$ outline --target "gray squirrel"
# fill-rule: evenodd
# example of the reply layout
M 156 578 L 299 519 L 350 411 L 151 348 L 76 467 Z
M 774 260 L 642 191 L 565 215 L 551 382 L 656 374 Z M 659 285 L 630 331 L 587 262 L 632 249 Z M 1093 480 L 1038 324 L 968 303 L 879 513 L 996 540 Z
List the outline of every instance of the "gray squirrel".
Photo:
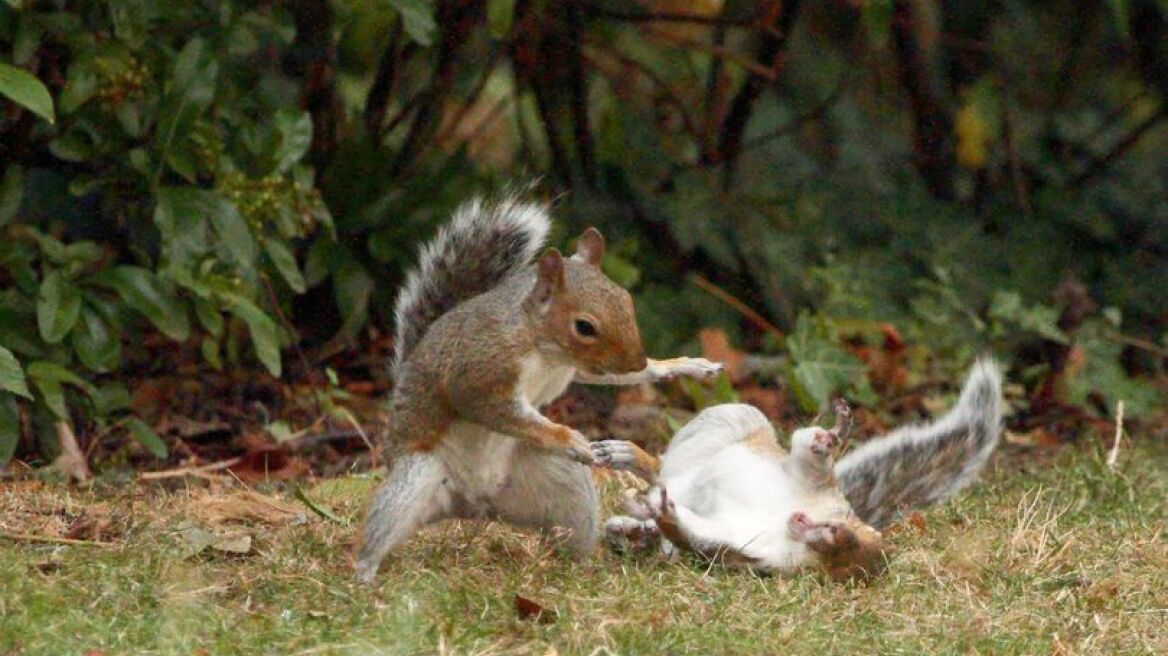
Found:
M 835 579 L 866 578 L 883 572 L 888 549 L 881 533 L 901 511 L 921 508 L 952 496 L 974 480 L 998 442 L 1001 430 L 1002 398 L 1000 374 L 992 361 L 983 358 L 974 364 L 955 407 L 930 424 L 905 426 L 884 437 L 868 441 L 833 464 L 832 452 L 847 430 L 851 410 L 837 403 L 837 425 L 831 429 L 803 428 L 793 432 L 789 454 L 778 445 L 773 427 L 760 411 L 746 404 L 723 404 L 704 410 L 676 434 L 659 460 L 629 442 L 613 440 L 593 444 L 601 465 L 631 471 L 653 484 L 642 503 L 631 505 L 631 515 L 610 518 L 605 525 L 609 542 L 618 547 L 660 540 L 666 554 L 683 547 L 731 566 L 773 573 L 819 568 Z
M 568 546 L 578 554 L 588 554 L 600 538 L 598 495 L 589 466 L 596 461 L 590 442 L 580 432 L 547 419 L 537 409 L 559 396 L 571 382 L 624 385 L 682 376 L 711 377 L 723 367 L 702 358 L 647 359 L 644 355 L 631 296 L 600 271 L 606 243 L 593 227 L 579 237 L 575 254 L 567 259 L 554 249 L 543 250 L 550 223 L 546 206 L 522 202 L 514 192 L 495 201 L 473 200 L 460 207 L 446 226 L 421 249 L 419 267 L 410 273 L 395 305 L 394 379 L 387 439 L 396 452 L 387 479 L 372 496 L 357 545 L 355 566 L 359 581 L 373 582 L 383 557 L 426 525 L 448 518 L 488 518 L 546 530 L 566 529 Z

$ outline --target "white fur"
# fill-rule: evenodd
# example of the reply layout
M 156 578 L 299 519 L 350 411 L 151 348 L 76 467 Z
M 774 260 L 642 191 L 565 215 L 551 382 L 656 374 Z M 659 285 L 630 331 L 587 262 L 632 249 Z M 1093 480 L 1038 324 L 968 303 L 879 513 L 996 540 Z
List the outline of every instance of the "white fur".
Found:
M 774 431 L 764 415 L 751 405 L 727 404 L 713 407 L 702 412 L 676 435 L 664 455 L 658 481 L 674 503 L 680 527 L 698 543 L 723 544 L 756 561 L 757 569 L 772 571 L 790 570 L 812 563 L 813 556 L 802 541 L 793 539 L 787 526 L 792 513 L 800 510 L 818 521 L 841 518 L 847 515 L 849 508 L 841 496 L 806 484 L 794 460 L 811 454 L 786 455 L 776 448 L 776 458 L 752 449 L 743 443 L 746 438 L 761 431 L 773 440 Z M 805 449 L 816 429 L 804 429 L 795 433 L 793 442 Z M 651 490 L 647 497 L 652 503 L 660 497 L 658 490 Z

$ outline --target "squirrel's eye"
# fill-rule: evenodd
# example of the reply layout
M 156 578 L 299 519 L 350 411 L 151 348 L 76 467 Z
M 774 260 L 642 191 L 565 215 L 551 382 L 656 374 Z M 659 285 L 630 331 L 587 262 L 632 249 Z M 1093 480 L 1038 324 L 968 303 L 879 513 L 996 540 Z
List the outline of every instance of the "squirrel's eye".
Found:
M 595 325 L 587 320 L 581 319 L 577 319 L 575 322 L 574 327 L 577 334 L 584 337 L 595 337 L 597 333 Z

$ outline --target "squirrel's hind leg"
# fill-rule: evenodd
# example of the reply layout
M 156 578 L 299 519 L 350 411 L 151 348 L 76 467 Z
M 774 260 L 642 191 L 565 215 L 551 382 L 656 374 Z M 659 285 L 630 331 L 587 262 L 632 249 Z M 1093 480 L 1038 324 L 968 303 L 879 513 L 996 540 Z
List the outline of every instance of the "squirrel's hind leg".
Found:
M 451 516 L 453 505 L 452 495 L 444 483 L 448 480 L 447 472 L 439 459 L 428 453 L 407 453 L 396 459 L 390 470 L 388 479 L 377 490 L 367 512 L 356 557 L 356 571 L 358 580 L 363 583 L 373 583 L 382 560 L 394 548 L 411 537 L 424 526 Z
M 491 500 L 491 507 L 499 519 L 519 526 L 537 528 L 549 533 L 568 531 L 564 543 L 577 555 L 584 556 L 592 551 L 599 537 L 599 502 L 591 470 L 587 467 L 564 458 L 556 453 L 524 445 L 516 451 L 512 468 L 513 474 L 508 481 Z

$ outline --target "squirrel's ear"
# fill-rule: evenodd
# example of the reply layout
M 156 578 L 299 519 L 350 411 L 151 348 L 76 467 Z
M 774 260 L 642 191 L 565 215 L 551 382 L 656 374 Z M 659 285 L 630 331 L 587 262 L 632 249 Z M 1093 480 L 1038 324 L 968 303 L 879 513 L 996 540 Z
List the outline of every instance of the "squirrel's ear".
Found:
M 605 240 L 599 231 L 593 227 L 588 227 L 581 235 L 578 239 L 576 252 L 573 257 L 574 260 L 582 261 L 595 267 L 599 267 L 604 255 L 605 249 Z
M 565 283 L 564 278 L 564 263 L 562 254 L 556 248 L 550 248 L 540 258 L 537 264 L 538 275 L 536 284 L 531 296 L 538 302 L 543 302 L 564 288 Z

